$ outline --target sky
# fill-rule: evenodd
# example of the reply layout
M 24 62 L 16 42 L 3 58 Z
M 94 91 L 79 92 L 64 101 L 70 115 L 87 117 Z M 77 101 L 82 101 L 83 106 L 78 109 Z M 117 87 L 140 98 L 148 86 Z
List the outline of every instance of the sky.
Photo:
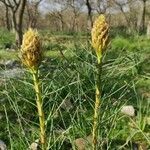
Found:
M 45 14 L 51 11 L 59 9 L 58 10 L 60 9 L 60 5 L 56 3 L 51 2 L 47 2 L 47 0 L 43 0 L 40 4 L 39 9 L 43 14 Z
M 52 12 L 54 10 L 60 10 L 61 9 L 61 5 L 57 3 L 55 3 L 49 0 L 43 0 L 40 4 L 39 9 L 41 13 L 42 11 L 42 14 L 47 14 L 45 13 Z M 113 8 L 108 11 L 111 11 L 111 13 L 116 13 L 120 12 L 120 10 L 116 8 Z M 123 7 L 123 8 L 126 13 L 129 9 L 129 8 L 127 5 Z M 86 7 L 87 6 L 83 7 L 84 11 L 88 10 L 87 9 Z M 125 2 L 127 1 L 125 0 L 119 0 L 124 3 Z

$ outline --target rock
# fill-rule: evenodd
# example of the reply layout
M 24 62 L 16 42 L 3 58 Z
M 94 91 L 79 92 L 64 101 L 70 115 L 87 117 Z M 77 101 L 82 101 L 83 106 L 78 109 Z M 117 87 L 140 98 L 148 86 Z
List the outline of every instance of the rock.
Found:
M 4 60 L 0 61 L 0 67 L 4 69 L 6 69 L 4 68 L 10 69 L 18 67 L 20 67 L 20 65 L 19 61 L 15 60 L 9 60 L 5 61 Z
M 5 143 L 1 140 L 0 141 L 0 150 L 7 150 L 7 147 Z
M 9 68 L 12 68 L 14 63 L 14 61 L 10 60 L 9 60 L 5 62 L 5 66 Z
M 38 140 L 34 140 L 36 141 L 32 143 L 29 148 L 31 150 L 38 150 L 39 143 L 39 139 L 36 139 Z
M 86 146 L 86 142 L 83 138 L 79 138 L 75 140 L 74 143 L 78 150 L 85 150 Z
M 14 68 L 15 68 L 20 66 L 18 61 L 16 60 L 9 60 L 5 62 L 6 69 L 7 68 L 11 68 L 9 69 Z
M 149 99 L 150 97 L 150 93 L 148 92 L 144 92 L 142 95 L 144 98 Z
M 14 69 L 5 70 L 0 72 L 0 77 L 5 78 L 3 79 L 10 78 L 14 78 L 22 76 L 24 72 L 22 69 L 18 68 L 14 68 Z
M 92 142 L 92 136 L 90 135 L 85 138 L 79 138 L 74 141 L 75 147 L 76 145 L 77 150 L 91 150 Z
M 67 111 L 68 111 L 73 108 L 73 106 L 70 100 L 69 99 L 65 99 L 62 103 L 60 107 Z
M 121 113 L 132 117 L 135 116 L 135 110 L 133 106 L 131 105 L 126 105 L 128 106 L 123 106 L 121 110 Z

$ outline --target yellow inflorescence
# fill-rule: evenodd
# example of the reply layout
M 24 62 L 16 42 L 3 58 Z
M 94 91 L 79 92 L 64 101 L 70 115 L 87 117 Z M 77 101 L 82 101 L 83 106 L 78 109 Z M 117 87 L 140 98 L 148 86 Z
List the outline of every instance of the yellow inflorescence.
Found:
M 38 32 L 34 30 L 30 29 L 24 34 L 22 43 L 21 48 L 21 59 L 23 64 L 27 67 L 32 70 L 37 70 L 40 64 L 42 59 L 42 55 L 41 42 Z
M 91 34 L 92 36 L 92 45 L 96 51 L 97 57 L 100 58 L 101 58 L 102 54 L 102 53 L 105 49 L 108 44 L 108 35 L 109 27 L 106 21 L 106 19 L 104 15 L 100 15 L 96 20 L 94 23 Z

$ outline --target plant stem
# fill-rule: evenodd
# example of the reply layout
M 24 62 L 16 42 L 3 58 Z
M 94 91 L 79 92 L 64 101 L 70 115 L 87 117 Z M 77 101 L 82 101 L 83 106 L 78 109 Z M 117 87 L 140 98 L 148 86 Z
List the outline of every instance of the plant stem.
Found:
M 39 117 L 40 129 L 40 139 L 42 150 L 46 150 L 46 145 L 45 130 L 45 121 L 42 103 L 42 97 L 41 93 L 40 84 L 38 76 L 38 70 L 34 71 L 32 71 L 33 78 L 35 91 L 36 93 L 36 101 L 38 112 Z
M 95 101 L 94 116 L 93 131 L 93 150 L 97 150 L 97 145 L 98 141 L 97 143 L 98 137 L 98 128 L 99 120 L 100 112 L 100 108 L 101 92 L 101 73 L 102 71 L 101 58 L 98 62 L 97 66 L 96 79 L 96 86 Z

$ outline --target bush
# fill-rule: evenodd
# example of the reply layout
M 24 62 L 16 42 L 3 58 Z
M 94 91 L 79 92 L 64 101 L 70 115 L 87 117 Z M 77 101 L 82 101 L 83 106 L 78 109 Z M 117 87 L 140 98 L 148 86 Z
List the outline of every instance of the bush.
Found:
M 0 29 L 0 49 L 2 49 L 11 48 L 11 47 L 15 42 L 14 34 L 9 32 L 9 31 L 2 29 Z

